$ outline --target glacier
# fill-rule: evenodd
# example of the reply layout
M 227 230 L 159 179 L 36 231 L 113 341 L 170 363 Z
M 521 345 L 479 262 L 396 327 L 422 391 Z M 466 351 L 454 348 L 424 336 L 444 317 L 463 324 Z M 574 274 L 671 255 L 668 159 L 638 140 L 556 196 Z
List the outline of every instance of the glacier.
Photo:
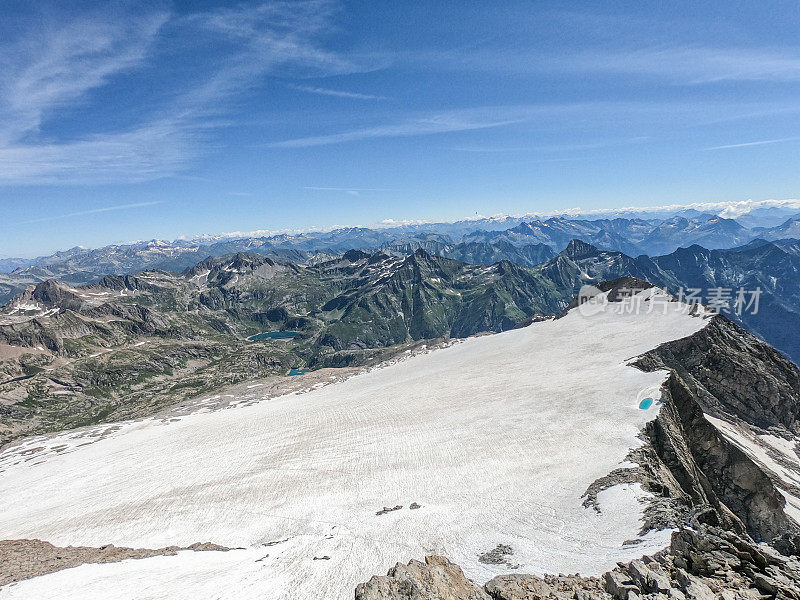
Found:
M 669 530 L 639 535 L 647 494 L 636 484 L 621 484 L 599 493 L 599 511 L 583 506 L 582 496 L 592 482 L 627 463 L 628 452 L 642 444 L 637 435 L 660 408 L 639 409 L 642 397 L 657 397 L 668 372 L 642 372 L 628 363 L 657 345 L 697 333 L 708 322 L 678 302 L 669 302 L 670 310 L 598 311 L 571 310 L 564 316 L 498 334 L 472 337 L 425 354 L 412 356 L 323 387 L 217 410 L 202 409 L 176 419 L 150 418 L 83 430 L 25 440 L 0 453 L 0 495 L 6 504 L 0 515 L 0 539 L 37 538 L 59 545 L 154 547 L 209 542 L 234 548 L 227 552 L 191 552 L 105 564 L 86 564 L 0 588 L 0 599 L 187 598 L 351 599 L 356 584 L 400 562 L 434 553 L 447 556 L 479 583 L 503 572 L 599 574 L 622 562 L 656 551 L 669 543 Z M 477 559 L 501 543 L 514 548 L 507 564 L 488 564 Z M 377 516 L 382 506 L 403 508 Z M 646 301 L 654 290 L 639 293 Z

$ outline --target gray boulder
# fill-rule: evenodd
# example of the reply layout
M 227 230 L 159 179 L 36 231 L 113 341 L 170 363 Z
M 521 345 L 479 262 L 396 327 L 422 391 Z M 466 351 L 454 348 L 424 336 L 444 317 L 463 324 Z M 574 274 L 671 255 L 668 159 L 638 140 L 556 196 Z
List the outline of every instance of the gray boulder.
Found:
M 358 585 L 355 591 L 355 600 L 491 600 L 484 590 L 466 577 L 458 566 L 441 556 L 427 556 L 424 563 L 414 560 L 405 565 L 399 563 L 389 571 L 386 576 L 374 576 L 367 582 Z

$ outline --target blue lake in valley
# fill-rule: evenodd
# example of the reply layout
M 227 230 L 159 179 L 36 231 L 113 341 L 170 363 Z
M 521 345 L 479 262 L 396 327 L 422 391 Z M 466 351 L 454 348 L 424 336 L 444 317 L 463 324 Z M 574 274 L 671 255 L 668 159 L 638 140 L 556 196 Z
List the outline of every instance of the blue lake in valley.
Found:
M 652 405 L 654 401 L 653 398 L 648 397 L 644 399 L 640 402 L 639 407 L 640 409 L 645 410 L 649 409 Z
M 289 371 L 288 375 L 292 376 L 305 374 L 310 370 L 308 369 L 298 368 L 294 368 Z
M 300 334 L 300 332 L 290 331 L 277 331 L 273 332 L 265 332 L 254 335 L 247 338 L 248 341 L 255 341 L 267 339 L 291 339 L 295 337 Z

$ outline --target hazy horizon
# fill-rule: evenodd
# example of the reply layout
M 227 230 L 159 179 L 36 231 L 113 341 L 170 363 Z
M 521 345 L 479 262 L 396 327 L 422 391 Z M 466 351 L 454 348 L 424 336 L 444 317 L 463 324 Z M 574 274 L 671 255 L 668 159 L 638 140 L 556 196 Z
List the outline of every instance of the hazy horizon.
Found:
M 248 230 L 195 232 L 190 234 L 181 234 L 171 238 L 161 237 L 145 237 L 129 240 L 112 240 L 93 246 L 88 246 L 79 242 L 69 246 L 59 247 L 47 251 L 26 255 L 14 255 L 5 253 L 0 250 L 0 259 L 12 258 L 31 259 L 78 247 L 86 249 L 94 249 L 112 245 L 128 245 L 156 240 L 169 242 L 227 238 L 264 237 L 280 235 L 298 235 L 304 233 L 325 232 L 345 228 L 361 228 L 384 229 L 415 225 L 493 220 L 561 217 L 590 219 L 603 218 L 617 214 L 638 214 L 645 218 L 657 218 L 664 215 L 678 214 L 689 209 L 734 219 L 755 210 L 774 209 L 789 212 L 800 211 L 800 199 L 770 200 L 757 201 L 750 200 L 710 203 L 696 203 L 655 206 L 625 206 L 586 210 L 576 207 L 559 210 L 532 212 L 513 214 L 499 213 L 492 215 L 470 215 L 459 218 L 441 220 L 425 219 L 396 220 L 388 218 L 375 223 L 361 223 L 341 224 L 329 226 L 310 226 L 302 228 L 275 230 L 261 229 Z M 139 207 L 118 206 L 81 215 L 80 214 L 64 215 L 60 218 L 69 219 L 100 213 Z

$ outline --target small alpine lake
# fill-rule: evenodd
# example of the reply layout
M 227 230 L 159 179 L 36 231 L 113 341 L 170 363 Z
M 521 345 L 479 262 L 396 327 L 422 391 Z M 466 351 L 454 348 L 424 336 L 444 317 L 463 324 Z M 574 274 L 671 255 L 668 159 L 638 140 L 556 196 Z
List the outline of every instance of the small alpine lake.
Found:
M 292 331 L 274 331 L 272 332 L 264 332 L 256 334 L 247 338 L 248 341 L 256 341 L 268 339 L 292 339 L 300 334 L 300 332 Z

